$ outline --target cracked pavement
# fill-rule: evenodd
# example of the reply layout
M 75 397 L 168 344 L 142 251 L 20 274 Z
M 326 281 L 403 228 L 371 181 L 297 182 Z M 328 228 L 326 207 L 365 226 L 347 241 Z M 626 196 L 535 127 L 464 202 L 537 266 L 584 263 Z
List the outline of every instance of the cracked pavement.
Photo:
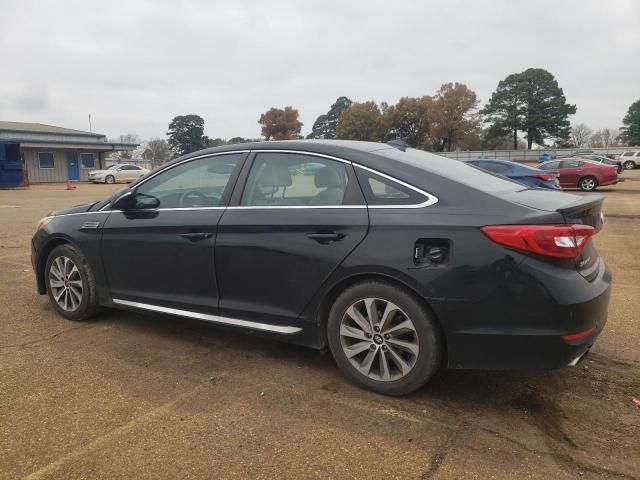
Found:
M 625 182 L 605 190 L 605 229 L 595 237 L 597 246 L 615 276 L 608 324 L 588 359 L 577 367 L 542 373 L 467 371 L 444 371 L 419 392 L 403 398 L 388 398 L 358 389 L 341 376 L 329 355 L 244 334 L 219 330 L 187 320 L 106 310 L 95 321 L 74 324 L 57 316 L 44 296 L 36 295 L 29 257 L 29 243 L 35 221 L 53 209 L 103 197 L 120 186 L 79 184 L 75 191 L 65 191 L 63 185 L 41 185 L 22 190 L 0 191 L 0 429 L 0 479 L 231 478 L 505 479 L 640 478 L 640 409 L 632 403 L 632 397 L 640 397 L 640 259 L 640 170 L 624 173 Z

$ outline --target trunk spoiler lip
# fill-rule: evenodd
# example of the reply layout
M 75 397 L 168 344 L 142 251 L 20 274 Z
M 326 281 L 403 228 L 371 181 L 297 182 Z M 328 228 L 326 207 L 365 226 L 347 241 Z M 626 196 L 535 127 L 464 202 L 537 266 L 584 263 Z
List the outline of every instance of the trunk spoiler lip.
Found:
M 595 194 L 589 194 L 574 202 L 572 202 L 564 206 L 557 208 L 556 211 L 563 214 L 570 214 L 596 206 L 601 205 L 607 195 L 601 194 L 593 193 Z

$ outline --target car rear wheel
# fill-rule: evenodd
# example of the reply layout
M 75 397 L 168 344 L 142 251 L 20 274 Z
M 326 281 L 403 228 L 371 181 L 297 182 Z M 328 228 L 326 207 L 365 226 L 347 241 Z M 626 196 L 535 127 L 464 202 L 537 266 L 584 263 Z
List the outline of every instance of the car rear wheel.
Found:
M 626 161 L 624 164 L 625 169 L 630 170 L 634 169 L 636 165 L 635 164 L 633 161 Z
M 579 188 L 584 191 L 593 191 L 597 188 L 598 184 L 596 178 L 592 177 L 587 177 L 581 178 L 579 184 Z
M 332 353 L 341 371 L 358 385 L 378 393 L 392 395 L 404 395 L 416 390 L 426 383 L 436 372 L 440 366 L 443 348 L 439 327 L 431 313 L 426 310 L 415 297 L 405 290 L 383 281 L 358 283 L 344 291 L 336 300 L 330 311 L 328 322 L 328 338 Z
M 67 319 L 79 321 L 91 318 L 100 310 L 97 297 L 95 280 L 90 267 L 81 252 L 76 248 L 70 245 L 62 245 L 55 248 L 48 257 L 45 268 L 47 291 L 51 303 L 59 314 Z
M 115 177 L 112 175 L 107 175 L 105 178 L 105 183 L 110 184 L 116 183 L 115 182 Z

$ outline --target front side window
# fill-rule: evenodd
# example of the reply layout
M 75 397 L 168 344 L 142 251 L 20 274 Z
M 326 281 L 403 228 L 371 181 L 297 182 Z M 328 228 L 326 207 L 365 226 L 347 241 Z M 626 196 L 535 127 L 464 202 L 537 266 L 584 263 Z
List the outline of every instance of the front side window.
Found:
M 400 184 L 392 180 L 365 169 L 358 167 L 356 170 L 359 182 L 362 188 L 366 200 L 369 205 L 386 205 L 388 206 L 415 205 L 423 203 L 427 201 L 427 197 L 410 188 Z
M 247 180 L 241 202 L 242 206 L 335 206 L 344 204 L 348 181 L 348 174 L 344 163 L 337 161 L 315 156 L 292 153 L 259 153 L 256 157 Z
M 550 162 L 540 165 L 538 168 L 545 170 L 552 169 L 560 168 L 560 162 L 558 161 L 552 161 L 554 162 Z
M 38 155 L 39 164 L 39 168 L 46 168 L 50 169 L 55 168 L 54 161 L 54 157 L 53 153 L 47 152 L 39 152 Z
M 622 156 L 633 156 L 634 154 L 634 152 L 623 152 Z M 639 153 L 640 155 L 640 152 Z
M 80 156 L 81 161 L 81 165 L 85 168 L 94 168 L 95 165 L 94 156 L 92 153 L 81 153 Z
M 192 208 L 215 207 L 219 206 L 221 198 L 238 163 L 243 157 L 244 153 L 237 153 L 203 158 L 183 163 L 160 173 L 142 184 L 136 189 L 136 196 L 140 194 L 144 198 L 147 205 L 150 198 L 157 200 L 157 208 Z

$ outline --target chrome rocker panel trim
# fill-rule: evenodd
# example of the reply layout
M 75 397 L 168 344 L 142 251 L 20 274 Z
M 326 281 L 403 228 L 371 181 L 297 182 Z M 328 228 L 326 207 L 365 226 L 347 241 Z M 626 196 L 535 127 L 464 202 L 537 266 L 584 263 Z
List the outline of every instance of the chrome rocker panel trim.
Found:
M 113 298 L 115 304 L 167 314 L 196 319 L 218 324 L 228 325 L 254 329 L 282 334 L 292 334 L 300 332 L 302 329 L 298 327 L 274 325 L 213 315 L 172 308 Z

